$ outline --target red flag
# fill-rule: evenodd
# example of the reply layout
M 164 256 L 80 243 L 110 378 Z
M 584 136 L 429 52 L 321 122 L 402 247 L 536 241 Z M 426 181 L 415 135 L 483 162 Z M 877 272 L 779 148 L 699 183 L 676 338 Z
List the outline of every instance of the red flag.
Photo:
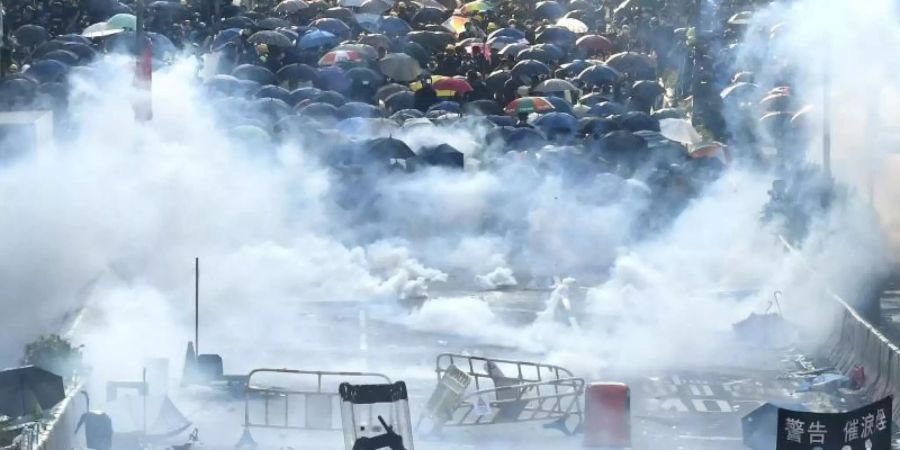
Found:
M 152 44 L 149 39 L 145 38 L 140 52 L 136 61 L 134 84 L 137 91 L 133 107 L 135 114 L 135 120 L 143 122 L 152 120 L 153 115 L 152 108 Z

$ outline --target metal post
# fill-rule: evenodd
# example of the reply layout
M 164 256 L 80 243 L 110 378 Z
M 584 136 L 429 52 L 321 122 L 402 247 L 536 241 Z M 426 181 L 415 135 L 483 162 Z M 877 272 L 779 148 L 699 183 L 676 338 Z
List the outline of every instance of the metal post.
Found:
M 195 257 L 195 315 L 195 337 L 194 346 L 196 355 L 199 355 L 199 257 Z
M 142 374 L 142 390 L 143 404 L 142 431 L 141 440 L 142 444 L 146 441 L 147 431 L 147 397 L 148 393 L 147 376 L 147 371 L 144 367 Z
M 826 45 L 825 50 L 825 54 L 823 84 L 823 127 L 822 150 L 822 159 L 823 169 L 829 180 L 832 178 L 831 163 L 831 105 L 830 98 L 832 92 L 830 66 L 830 45 Z

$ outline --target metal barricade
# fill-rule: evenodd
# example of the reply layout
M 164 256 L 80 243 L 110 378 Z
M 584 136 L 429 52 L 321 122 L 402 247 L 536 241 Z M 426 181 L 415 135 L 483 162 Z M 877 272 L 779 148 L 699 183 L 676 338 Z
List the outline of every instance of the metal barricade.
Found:
M 417 429 L 426 417 L 432 424 L 432 433 L 439 433 L 444 426 L 465 426 L 534 421 L 548 421 L 547 427 L 559 429 L 567 434 L 579 431 L 583 422 L 582 400 L 585 383 L 583 379 L 574 377 L 570 371 L 559 366 L 523 361 L 478 357 L 455 354 L 439 354 L 436 360 L 436 369 L 438 384 L 417 423 Z M 571 418 L 576 419 L 570 431 L 566 422 Z M 474 392 L 465 393 L 466 388 L 474 384 Z
M 236 447 L 256 447 L 256 443 L 250 433 L 251 428 L 307 430 L 341 430 L 340 415 L 340 398 L 337 388 L 329 389 L 325 387 L 328 381 L 334 381 L 335 386 L 349 380 L 358 383 L 391 383 L 391 379 L 381 373 L 317 371 L 260 368 L 251 371 L 246 379 L 243 434 Z M 253 377 L 264 373 L 285 375 L 305 383 L 303 388 L 282 388 L 257 386 L 253 384 Z M 253 402 L 262 403 L 261 408 L 252 408 Z M 297 410 L 302 414 L 291 414 Z

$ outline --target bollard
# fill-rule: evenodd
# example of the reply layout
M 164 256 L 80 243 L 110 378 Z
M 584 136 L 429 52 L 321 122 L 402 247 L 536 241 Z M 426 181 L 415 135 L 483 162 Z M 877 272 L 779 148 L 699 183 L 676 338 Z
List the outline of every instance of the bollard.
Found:
M 609 382 L 593 382 L 586 388 L 585 401 L 584 438 L 583 445 L 587 447 L 626 448 L 631 448 L 630 407 L 630 389 L 626 384 Z

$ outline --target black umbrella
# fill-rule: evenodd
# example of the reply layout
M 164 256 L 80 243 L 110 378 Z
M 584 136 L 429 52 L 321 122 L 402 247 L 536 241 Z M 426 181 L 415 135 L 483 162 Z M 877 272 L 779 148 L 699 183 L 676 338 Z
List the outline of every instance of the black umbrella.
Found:
M 250 94 L 255 92 L 261 87 L 261 83 L 251 80 L 239 79 L 237 84 L 239 89 L 235 93 L 235 95 L 245 96 L 249 96 Z
M 275 84 L 277 80 L 276 76 L 272 72 L 265 68 L 260 66 L 249 64 L 243 64 L 236 67 L 232 70 L 232 75 L 238 79 L 255 81 L 260 84 Z
M 338 109 L 333 105 L 326 103 L 313 102 L 301 108 L 297 111 L 303 116 L 323 120 L 321 119 L 335 121 L 339 116 Z
M 234 16 L 222 20 L 220 24 L 220 29 L 229 29 L 233 28 L 242 29 L 247 29 L 255 27 L 255 24 L 253 20 L 247 17 L 243 16 Z
M 615 83 L 621 79 L 622 75 L 614 69 L 604 64 L 597 64 L 583 70 L 576 78 L 587 86 L 593 86 L 611 84 Z
M 546 64 L 550 64 L 555 58 L 550 53 L 545 50 L 537 48 L 532 47 L 524 49 L 516 54 L 516 61 L 529 60 L 536 60 Z
M 593 64 L 584 60 L 574 60 L 572 62 L 560 65 L 560 68 L 556 71 L 556 75 L 561 78 L 574 78 L 583 71 L 588 68 L 592 66 Z
M 10 103 L 15 101 L 28 103 L 33 98 L 37 87 L 37 81 L 20 75 L 16 77 L 10 77 L 4 78 L 0 85 L 0 102 L 5 103 Z
M 316 88 L 312 87 L 305 87 L 294 90 L 290 92 L 290 97 L 288 103 L 296 106 L 297 105 L 304 101 L 311 100 L 322 93 L 322 91 Z
M 602 153 L 613 156 L 618 155 L 626 155 L 640 152 L 648 147 L 646 140 L 627 131 L 621 130 L 617 130 L 608 133 L 596 141 L 596 146 Z
M 70 51 L 66 50 L 55 50 L 50 52 L 49 52 L 42 56 L 41 59 L 46 60 L 53 60 L 58 61 L 65 64 L 69 66 L 77 65 L 79 63 L 79 59 L 78 55 Z
M 30 415 L 39 410 L 47 411 L 62 401 L 65 397 L 65 391 L 62 377 L 32 365 L 13 369 L 0 370 L 0 414 L 15 418 Z
M 441 24 L 448 16 L 443 10 L 432 7 L 424 7 L 417 11 L 412 18 L 412 26 L 419 26 L 427 24 Z
M 354 15 L 352 11 L 344 7 L 334 7 L 328 9 L 322 13 L 322 16 L 326 18 L 332 18 L 340 20 L 346 23 L 354 23 L 356 20 Z
M 576 37 L 575 33 L 565 28 L 557 26 L 551 26 L 543 29 L 535 38 L 535 43 L 552 43 L 562 48 L 569 49 L 575 45 Z
M 405 82 L 410 82 L 418 78 L 422 71 L 420 64 L 414 57 L 404 53 L 391 53 L 386 55 L 379 61 L 378 65 L 382 73 L 395 80 Z
M 384 0 L 366 0 L 359 8 L 359 13 L 364 14 L 368 14 L 381 15 L 392 8 L 392 4 Z
M 309 8 L 309 4 L 302 0 L 283 0 L 274 7 L 274 12 L 278 14 L 289 15 L 298 13 L 305 9 Z
M 288 28 L 292 26 L 292 24 L 286 20 L 281 18 L 275 17 L 268 17 L 257 21 L 256 25 L 258 29 L 265 30 L 275 30 L 279 28 Z
M 606 64 L 620 72 L 627 73 L 643 78 L 641 75 L 646 75 L 651 73 L 655 73 L 655 65 L 651 59 L 645 55 L 633 52 L 623 52 L 611 56 L 607 59 Z
M 333 34 L 343 39 L 348 39 L 351 34 L 351 30 L 349 26 L 341 20 L 333 18 L 322 18 L 312 22 L 311 26 L 323 30 Z
M 644 130 L 660 132 L 660 125 L 658 120 L 645 113 L 636 111 L 630 111 L 622 115 L 617 119 L 624 129 L 633 132 Z
M 546 137 L 536 129 L 523 127 L 521 128 L 501 127 L 500 129 L 507 144 L 507 150 L 514 150 L 521 151 L 538 149 L 546 145 Z
M 204 86 L 211 91 L 217 92 L 228 95 L 239 91 L 241 87 L 238 79 L 233 76 L 224 74 L 217 74 L 205 81 Z
M 410 42 L 414 42 L 428 49 L 435 50 L 441 50 L 454 43 L 455 39 L 451 33 L 447 32 L 419 31 L 409 32 L 407 36 Z
M 415 102 L 415 96 L 413 92 L 409 91 L 401 91 L 390 95 L 384 100 L 385 106 L 389 111 L 396 112 L 402 110 L 414 108 Z
M 285 101 L 275 98 L 258 98 L 249 102 L 249 108 L 252 113 L 264 116 L 268 119 L 267 124 L 273 123 L 292 113 L 292 108 Z
M 588 114 L 592 116 L 602 117 L 606 117 L 623 114 L 627 112 L 627 108 L 623 105 L 615 102 L 603 101 L 591 106 Z
M 338 108 L 338 112 L 339 118 L 344 119 L 355 117 L 366 118 L 376 118 L 384 116 L 377 107 L 366 103 L 358 102 L 348 102 Z
M 78 34 L 66 34 L 58 36 L 53 40 L 58 41 L 72 43 L 77 43 L 87 45 L 91 45 L 91 40 L 85 37 Z
M 608 118 L 590 117 L 586 117 L 579 120 L 580 133 L 585 136 L 591 136 L 595 138 L 601 137 L 606 134 L 620 129 L 620 125 L 615 121 Z
M 339 107 L 348 102 L 344 96 L 337 92 L 331 91 L 324 91 L 313 99 L 316 102 L 328 103 L 334 105 L 335 107 Z
M 548 1 L 544 1 L 537 3 L 534 12 L 535 19 L 547 19 L 553 21 L 555 21 L 563 16 L 567 12 L 557 1 L 550 0 Z
M 416 162 L 422 164 L 429 166 L 433 166 L 464 169 L 464 154 L 455 148 L 447 144 L 440 144 L 435 146 L 429 146 L 423 147 L 417 156 Z
M 45 83 L 59 81 L 65 76 L 68 71 L 69 67 L 61 62 L 54 60 L 41 60 L 33 63 L 24 73 L 24 75 L 38 83 Z
M 655 81 L 645 80 L 639 80 L 632 85 L 631 96 L 640 99 L 652 101 L 666 92 L 662 85 Z
M 52 51 L 59 50 L 65 48 L 65 42 L 54 40 L 50 40 L 52 41 L 47 41 L 37 46 L 34 50 L 32 54 L 32 58 L 39 58 L 48 53 Z
M 259 98 L 271 98 L 278 99 L 285 102 L 286 104 L 293 105 L 290 95 L 290 92 L 279 86 L 268 85 L 260 87 L 254 94 L 254 97 Z
M 293 42 L 289 38 L 278 32 L 269 30 L 262 30 L 264 31 L 259 31 L 250 36 L 248 42 L 255 44 L 265 44 L 268 46 L 287 48 L 293 46 Z
M 537 60 L 521 60 L 510 70 L 510 77 L 517 80 L 525 81 L 526 83 L 543 78 L 549 77 L 551 71 L 547 65 Z
M 149 4 L 147 7 L 157 12 L 157 14 L 162 14 L 174 19 L 182 19 L 188 17 L 190 13 L 186 6 L 178 1 L 157 0 Z
M 424 113 L 416 109 L 409 108 L 397 111 L 391 115 L 391 119 L 399 122 L 403 122 L 410 119 L 420 118 L 424 118 Z
M 370 154 L 376 158 L 381 160 L 400 159 L 408 159 L 416 156 L 406 143 L 400 140 L 392 138 L 377 138 L 362 142 L 362 147 Z
M 275 75 L 279 83 L 286 83 L 309 82 L 316 83 L 319 79 L 318 71 L 314 68 L 305 64 L 296 63 L 283 66 Z
M 381 86 L 384 82 L 384 77 L 373 70 L 366 67 L 355 67 L 345 72 L 345 75 L 357 85 L 372 86 Z
M 583 96 L 579 98 L 578 102 L 583 105 L 590 107 L 602 102 L 609 102 L 610 98 L 605 94 L 597 92 L 593 92 Z
M 62 50 L 64 50 L 75 54 L 79 57 L 79 62 L 84 63 L 93 60 L 97 53 L 93 48 L 88 45 L 82 43 L 68 42 L 64 44 Z
M 504 84 L 510 79 L 510 72 L 505 70 L 500 70 L 493 72 L 486 77 L 485 82 L 489 90 L 493 91 L 497 91 L 503 88 Z
M 407 86 L 396 83 L 390 83 L 380 87 L 375 93 L 374 98 L 377 101 L 382 101 L 386 100 L 389 96 L 395 93 L 400 92 L 411 91 Z
M 27 47 L 32 47 L 47 41 L 50 37 L 49 32 L 41 26 L 32 24 L 27 24 L 19 27 L 13 34 L 13 36 L 19 45 Z
M 431 59 L 431 55 L 427 49 L 418 43 L 410 42 L 404 46 L 403 53 L 413 57 L 418 62 L 421 67 L 427 66 Z
M 486 116 L 497 115 L 499 116 L 504 114 L 502 107 L 492 100 L 481 99 L 483 100 L 478 100 L 467 103 L 463 107 L 463 111 L 469 114 Z

